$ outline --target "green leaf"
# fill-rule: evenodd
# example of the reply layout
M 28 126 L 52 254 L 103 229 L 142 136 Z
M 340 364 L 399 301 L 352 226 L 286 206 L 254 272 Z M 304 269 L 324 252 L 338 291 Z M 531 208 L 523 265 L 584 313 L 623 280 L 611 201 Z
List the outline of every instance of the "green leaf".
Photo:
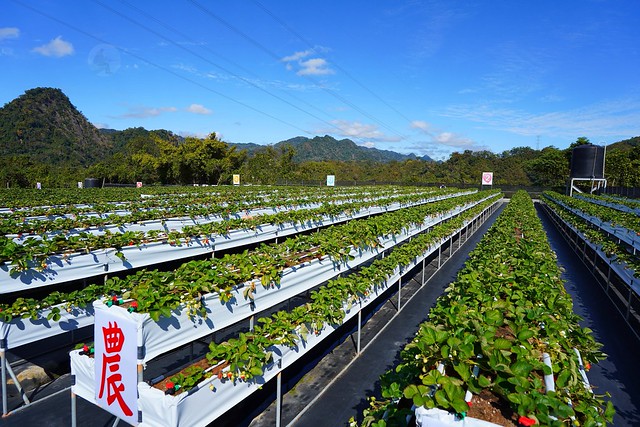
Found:
M 512 364 L 510 368 L 512 372 L 515 376 L 522 377 L 526 377 L 533 368 L 533 365 L 523 360 L 519 360 Z
M 496 338 L 494 342 L 494 346 L 496 349 L 505 350 L 510 349 L 512 345 L 512 342 L 504 338 Z
M 529 329 L 525 329 L 525 330 L 520 331 L 517 336 L 518 340 L 521 341 L 525 341 L 530 338 L 534 336 L 534 331 Z
M 485 388 L 489 387 L 492 383 L 490 379 L 484 375 L 480 374 L 478 378 L 478 383 L 481 387 Z

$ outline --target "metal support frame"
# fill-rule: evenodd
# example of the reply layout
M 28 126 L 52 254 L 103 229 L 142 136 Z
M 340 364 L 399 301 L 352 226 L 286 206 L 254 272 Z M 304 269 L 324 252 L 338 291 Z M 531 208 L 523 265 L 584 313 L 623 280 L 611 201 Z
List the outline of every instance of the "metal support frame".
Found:
M 276 414 L 275 427 L 281 427 L 281 420 L 282 398 L 282 371 L 278 371 L 276 378 Z M 282 367 L 282 361 L 280 358 L 278 361 L 278 368 L 281 369 Z
M 360 356 L 361 350 L 361 331 L 362 321 L 361 314 L 361 310 L 359 310 L 358 313 L 358 321 L 357 340 L 357 349 L 356 354 Z
M 0 358 L 2 386 L 2 415 L 6 416 L 8 413 L 7 376 L 7 371 L 13 381 L 16 388 L 22 399 L 26 405 L 32 404 L 27 396 L 18 379 L 10 365 L 7 361 L 6 354 L 7 346 L 6 339 L 0 339 Z
M 572 196 L 574 190 L 579 193 L 583 193 L 583 191 L 578 188 L 575 184 L 578 181 L 586 181 L 590 182 L 590 194 L 592 194 L 596 191 L 602 189 L 606 189 L 607 185 L 607 180 L 604 178 L 571 178 L 569 188 L 569 196 Z

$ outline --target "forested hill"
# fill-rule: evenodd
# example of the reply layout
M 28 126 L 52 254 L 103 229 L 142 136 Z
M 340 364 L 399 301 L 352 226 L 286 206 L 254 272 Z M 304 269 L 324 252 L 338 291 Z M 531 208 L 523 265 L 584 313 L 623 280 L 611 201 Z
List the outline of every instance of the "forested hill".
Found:
M 28 155 L 32 161 L 48 164 L 62 165 L 63 164 L 87 166 L 105 157 L 105 154 L 110 154 L 112 146 L 108 137 L 101 134 L 72 104 L 69 99 L 60 89 L 48 88 L 36 88 L 27 91 L 22 95 L 0 108 L 0 145 L 3 156 Z
M 283 145 L 290 145 L 295 149 L 294 162 L 299 163 L 310 161 L 323 161 L 327 160 L 340 161 L 370 161 L 384 163 L 395 161 L 413 160 L 418 158 L 413 154 L 406 155 L 391 151 L 359 146 L 350 139 L 337 140 L 329 135 L 317 136 L 311 139 L 304 137 L 297 137 L 277 143 L 276 147 Z M 431 161 L 430 157 L 426 156 L 421 160 Z

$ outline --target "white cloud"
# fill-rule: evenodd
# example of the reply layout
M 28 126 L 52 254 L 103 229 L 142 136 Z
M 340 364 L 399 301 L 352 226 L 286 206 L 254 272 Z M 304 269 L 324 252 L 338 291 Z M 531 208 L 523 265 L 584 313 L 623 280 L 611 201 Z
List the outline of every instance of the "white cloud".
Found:
M 370 141 L 366 142 L 363 143 L 358 145 L 360 145 L 368 148 L 372 148 L 375 147 L 375 143 Z
M 0 41 L 7 39 L 11 39 L 18 38 L 20 34 L 20 30 L 18 28 L 14 27 L 3 27 L 5 28 L 0 28 Z
M 173 112 L 177 111 L 177 107 L 152 107 L 138 106 L 129 108 L 129 112 L 116 116 L 112 116 L 115 118 L 143 118 L 156 117 L 163 113 L 168 112 Z
M 462 149 L 479 150 L 487 149 L 483 146 L 479 146 L 474 140 L 462 136 L 453 132 L 443 131 L 435 129 L 432 125 L 424 121 L 418 120 L 413 120 L 410 125 L 412 129 L 418 129 L 423 133 L 431 137 L 431 143 L 441 145 Z
M 334 71 L 328 67 L 327 61 L 321 58 L 314 58 L 298 63 L 302 68 L 296 73 L 299 75 L 325 75 L 334 74 Z
M 298 61 L 310 55 L 315 52 L 314 51 L 310 49 L 304 51 L 296 52 L 293 54 L 289 56 L 287 56 L 281 59 L 283 62 L 287 62 Z
M 212 110 L 209 109 L 200 104 L 192 104 L 188 107 L 187 107 L 186 111 L 196 114 L 207 115 L 212 114 Z
M 178 135 L 187 138 L 185 137 L 190 137 L 194 138 L 203 139 L 207 138 L 209 135 L 209 133 L 200 132 L 182 131 L 178 131 L 177 133 Z M 217 137 L 221 138 L 220 134 L 216 133 Z
M 440 144 L 458 148 L 471 149 L 479 149 L 474 141 L 451 132 L 442 132 L 434 136 L 433 141 Z
M 331 122 L 336 128 L 327 129 L 326 129 L 317 133 L 335 133 L 337 127 L 339 130 L 339 135 L 343 137 L 352 138 L 359 138 L 377 141 L 396 142 L 401 140 L 403 138 L 397 137 L 393 137 L 386 135 L 378 129 L 378 126 L 370 124 L 364 124 L 356 121 L 352 122 L 343 120 L 334 120 Z
M 94 126 L 98 129 L 109 129 L 109 125 L 105 123 L 93 123 Z
M 593 104 L 563 111 L 550 111 L 536 114 L 514 109 L 492 108 L 487 105 L 469 105 L 452 107 L 446 110 L 443 115 L 447 117 L 460 118 L 482 124 L 485 128 L 509 132 L 518 135 L 525 136 L 546 135 L 574 140 L 577 135 L 589 135 L 597 137 L 605 137 L 634 136 L 640 134 L 640 100 L 632 99 L 620 99 Z
M 431 126 L 431 125 L 426 122 L 418 120 L 415 120 L 411 122 L 410 127 L 413 129 L 419 129 L 423 131 L 424 132 L 429 133 Z
M 45 56 L 60 57 L 71 55 L 74 53 L 73 45 L 69 42 L 63 40 L 61 36 L 59 36 L 52 40 L 48 43 L 33 49 L 34 52 L 41 54 Z
M 318 46 L 308 50 L 295 52 L 291 55 L 282 58 L 281 61 L 284 62 L 287 70 L 291 71 L 297 68 L 296 75 L 324 75 L 335 74 L 334 70 L 330 68 L 326 59 L 320 57 L 308 58 L 313 55 L 318 56 L 321 52 L 326 52 L 330 49 L 320 46 Z M 298 67 L 293 66 L 297 64 Z

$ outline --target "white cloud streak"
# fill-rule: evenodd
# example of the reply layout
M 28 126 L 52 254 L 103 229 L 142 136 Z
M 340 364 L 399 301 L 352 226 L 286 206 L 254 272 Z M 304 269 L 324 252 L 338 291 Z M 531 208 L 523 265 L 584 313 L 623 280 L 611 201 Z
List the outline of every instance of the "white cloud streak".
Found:
M 330 122 L 336 127 L 317 131 L 317 133 L 336 133 L 336 128 L 340 129 L 337 133 L 340 137 L 365 139 L 381 142 L 397 142 L 401 140 L 401 138 L 388 136 L 379 130 L 378 126 L 371 124 L 366 124 L 357 121 L 335 120 Z
M 71 43 L 63 40 L 61 36 L 59 36 L 49 42 L 39 47 L 34 48 L 33 51 L 47 57 L 62 57 L 74 54 L 74 49 Z
M 164 113 L 169 112 L 173 112 L 177 111 L 177 107 L 151 107 L 140 106 L 129 108 L 129 112 L 116 116 L 112 117 L 121 119 L 132 118 L 145 118 L 156 117 Z
M 297 69 L 296 74 L 299 75 L 326 75 L 335 74 L 334 70 L 330 68 L 327 60 L 321 57 L 309 58 L 311 56 L 318 56 L 319 52 L 325 52 L 329 49 L 322 47 L 314 47 L 316 48 L 295 52 L 291 55 L 283 57 L 281 61 L 285 63 L 286 69 L 290 71 Z
M 2 41 L 8 39 L 13 39 L 18 38 L 20 34 L 20 30 L 18 28 L 14 27 L 2 27 L 4 28 L 0 28 L 0 41 Z
M 514 109 L 501 109 L 488 106 L 469 105 L 457 106 L 446 109 L 443 115 L 447 117 L 463 119 L 482 124 L 484 128 L 503 131 L 523 136 L 545 135 L 573 139 L 578 135 L 594 135 L 600 137 L 610 136 L 615 137 L 627 135 L 632 136 L 640 134 L 640 100 L 632 99 L 620 99 L 562 111 L 552 111 L 536 114 Z
M 419 120 L 411 121 L 410 128 L 418 130 L 431 138 L 430 143 L 437 144 L 460 149 L 479 150 L 487 149 L 483 146 L 479 146 L 474 140 L 453 132 L 443 131 L 437 130 L 430 124 L 424 121 Z
M 208 115 L 212 114 L 212 110 L 209 109 L 200 104 L 191 104 L 190 106 L 186 108 L 186 112 L 187 111 L 191 113 L 203 115 Z

